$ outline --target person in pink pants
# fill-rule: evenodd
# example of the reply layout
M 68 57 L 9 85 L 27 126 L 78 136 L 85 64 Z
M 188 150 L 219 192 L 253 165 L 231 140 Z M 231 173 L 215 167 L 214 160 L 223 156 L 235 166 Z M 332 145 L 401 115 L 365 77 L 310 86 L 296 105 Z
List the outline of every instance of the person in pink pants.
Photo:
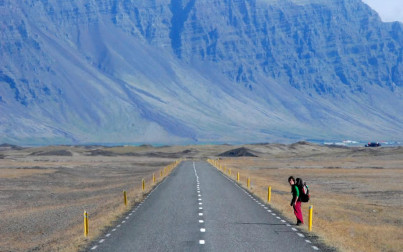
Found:
M 293 176 L 288 177 L 288 181 L 291 187 L 291 192 L 293 197 L 291 201 L 290 206 L 293 206 L 295 217 L 296 215 L 297 221 L 296 225 L 300 225 L 304 223 L 303 221 L 303 217 L 301 207 L 301 202 L 299 198 L 300 193 L 298 188 L 299 187 L 295 185 L 295 180 Z

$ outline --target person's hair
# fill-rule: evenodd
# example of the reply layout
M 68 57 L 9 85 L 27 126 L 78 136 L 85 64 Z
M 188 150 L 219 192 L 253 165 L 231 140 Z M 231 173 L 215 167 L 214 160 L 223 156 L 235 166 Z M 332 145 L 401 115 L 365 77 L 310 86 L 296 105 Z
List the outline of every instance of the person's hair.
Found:
M 292 179 L 295 183 L 295 180 L 293 176 L 291 176 L 288 178 L 288 182 L 290 182 Z

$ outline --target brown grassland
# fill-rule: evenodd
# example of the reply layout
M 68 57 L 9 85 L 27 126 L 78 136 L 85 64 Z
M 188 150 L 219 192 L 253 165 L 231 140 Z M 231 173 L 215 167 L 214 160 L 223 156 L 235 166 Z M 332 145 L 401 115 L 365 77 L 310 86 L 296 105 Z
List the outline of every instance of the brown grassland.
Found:
M 132 206 L 143 198 L 142 179 L 146 179 L 146 188 L 145 193 L 151 189 L 152 176 L 154 172 L 158 183 L 162 179 L 159 172 L 167 165 L 173 162 L 175 158 L 120 156 L 121 148 L 115 148 L 111 151 L 104 152 L 102 156 L 90 154 L 91 150 L 106 149 L 96 147 L 92 148 L 56 146 L 58 147 L 31 148 L 22 150 L 2 150 L 4 157 L 0 161 L 0 251 L 76 251 L 84 249 L 88 242 L 100 235 L 110 225 Z M 89 238 L 83 238 L 83 213 L 85 209 L 89 215 Z M 123 203 L 123 190 L 127 191 L 129 206 L 125 207 Z M 140 152 L 144 147 L 137 147 L 135 151 Z M 65 149 L 73 155 L 66 155 Z M 134 151 L 129 147 L 127 152 Z
M 241 176 L 240 181 L 246 187 L 247 176 L 251 181 L 251 191 L 263 200 L 267 202 L 268 186 L 272 187 L 271 205 L 282 213 L 292 222 L 296 222 L 290 202 L 291 196 L 290 189 L 287 180 L 290 175 L 303 178 L 308 183 L 311 194 L 310 203 L 303 203 L 303 209 L 305 224 L 302 228 L 307 230 L 309 205 L 313 205 L 313 231 L 321 237 L 325 243 L 342 251 L 402 251 L 403 241 L 402 217 L 403 211 L 403 186 L 401 182 L 403 178 L 403 149 L 366 150 L 362 148 L 358 150 L 343 149 L 327 151 L 312 145 L 302 146 L 295 146 L 293 151 L 279 151 L 265 158 L 248 157 L 238 158 L 223 158 L 219 161 L 227 170 L 231 169 L 232 178 L 236 180 L 236 173 L 239 172 Z
M 308 206 L 314 205 L 313 231 L 327 244 L 341 251 L 402 251 L 403 239 L 402 223 L 403 205 L 403 187 L 401 182 L 403 178 L 403 147 L 371 148 L 347 148 L 320 146 L 307 143 L 298 143 L 291 145 L 270 144 L 248 145 L 242 146 L 258 157 L 236 157 L 236 152 L 224 157 L 218 154 L 241 146 L 217 145 L 150 147 L 152 146 L 126 147 L 79 146 L 55 146 L 28 148 L 0 147 L 0 251 L 76 251 L 85 249 L 89 242 L 99 236 L 132 206 L 141 200 L 144 194 L 141 189 L 141 181 L 143 177 L 147 182 L 146 192 L 151 189 L 152 173 L 160 182 L 160 170 L 179 158 L 198 159 L 204 160 L 208 158 L 219 159 L 222 165 L 231 170 L 233 179 L 238 171 L 241 175 L 241 181 L 245 185 L 247 176 L 251 178 L 252 186 L 250 190 L 265 201 L 267 197 L 267 185 L 272 187 L 272 207 L 283 213 L 289 220 L 294 221 L 292 209 L 289 205 L 291 196 L 287 178 L 291 175 L 305 179 L 311 191 L 311 201 L 302 206 L 306 223 Z M 83 210 L 89 211 L 90 231 L 88 238 L 83 238 Z M 128 191 L 129 207 L 123 205 L 122 190 Z

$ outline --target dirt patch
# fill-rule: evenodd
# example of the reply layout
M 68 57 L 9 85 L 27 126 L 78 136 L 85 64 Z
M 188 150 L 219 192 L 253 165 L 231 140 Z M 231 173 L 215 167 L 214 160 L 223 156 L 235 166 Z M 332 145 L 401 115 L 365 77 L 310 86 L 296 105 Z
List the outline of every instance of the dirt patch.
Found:
M 89 154 L 87 155 L 94 156 L 105 156 L 112 157 L 117 156 L 119 155 L 115 153 L 110 151 L 105 150 L 101 150 L 97 149 L 98 150 L 92 150 L 88 152 Z
M 0 179 L 13 179 L 30 176 L 34 175 L 50 173 L 53 173 L 57 170 L 51 169 L 39 169 L 33 168 L 31 169 L 0 169 Z
M 223 157 L 258 157 L 250 149 L 243 147 L 239 148 L 238 148 L 227 151 L 218 155 L 218 156 Z
M 3 144 L 1 144 L 0 147 L 0 151 L 5 150 L 21 150 L 25 148 L 19 146 L 5 143 Z
M 72 152 L 71 152 L 67 150 L 55 150 L 53 151 L 48 151 L 42 152 L 44 151 L 34 152 L 30 154 L 33 156 L 73 156 Z

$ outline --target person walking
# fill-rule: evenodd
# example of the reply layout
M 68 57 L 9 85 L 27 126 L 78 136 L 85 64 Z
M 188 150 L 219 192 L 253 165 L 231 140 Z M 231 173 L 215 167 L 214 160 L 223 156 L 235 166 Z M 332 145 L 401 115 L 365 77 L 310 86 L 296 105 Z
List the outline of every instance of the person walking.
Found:
M 301 207 L 301 202 L 299 198 L 300 194 L 298 187 L 295 183 L 295 180 L 293 176 L 288 177 L 288 181 L 291 187 L 291 192 L 293 197 L 291 201 L 290 206 L 293 206 L 294 212 L 295 215 L 297 219 L 297 224 L 295 225 L 300 225 L 304 223 L 303 221 L 303 217 Z

